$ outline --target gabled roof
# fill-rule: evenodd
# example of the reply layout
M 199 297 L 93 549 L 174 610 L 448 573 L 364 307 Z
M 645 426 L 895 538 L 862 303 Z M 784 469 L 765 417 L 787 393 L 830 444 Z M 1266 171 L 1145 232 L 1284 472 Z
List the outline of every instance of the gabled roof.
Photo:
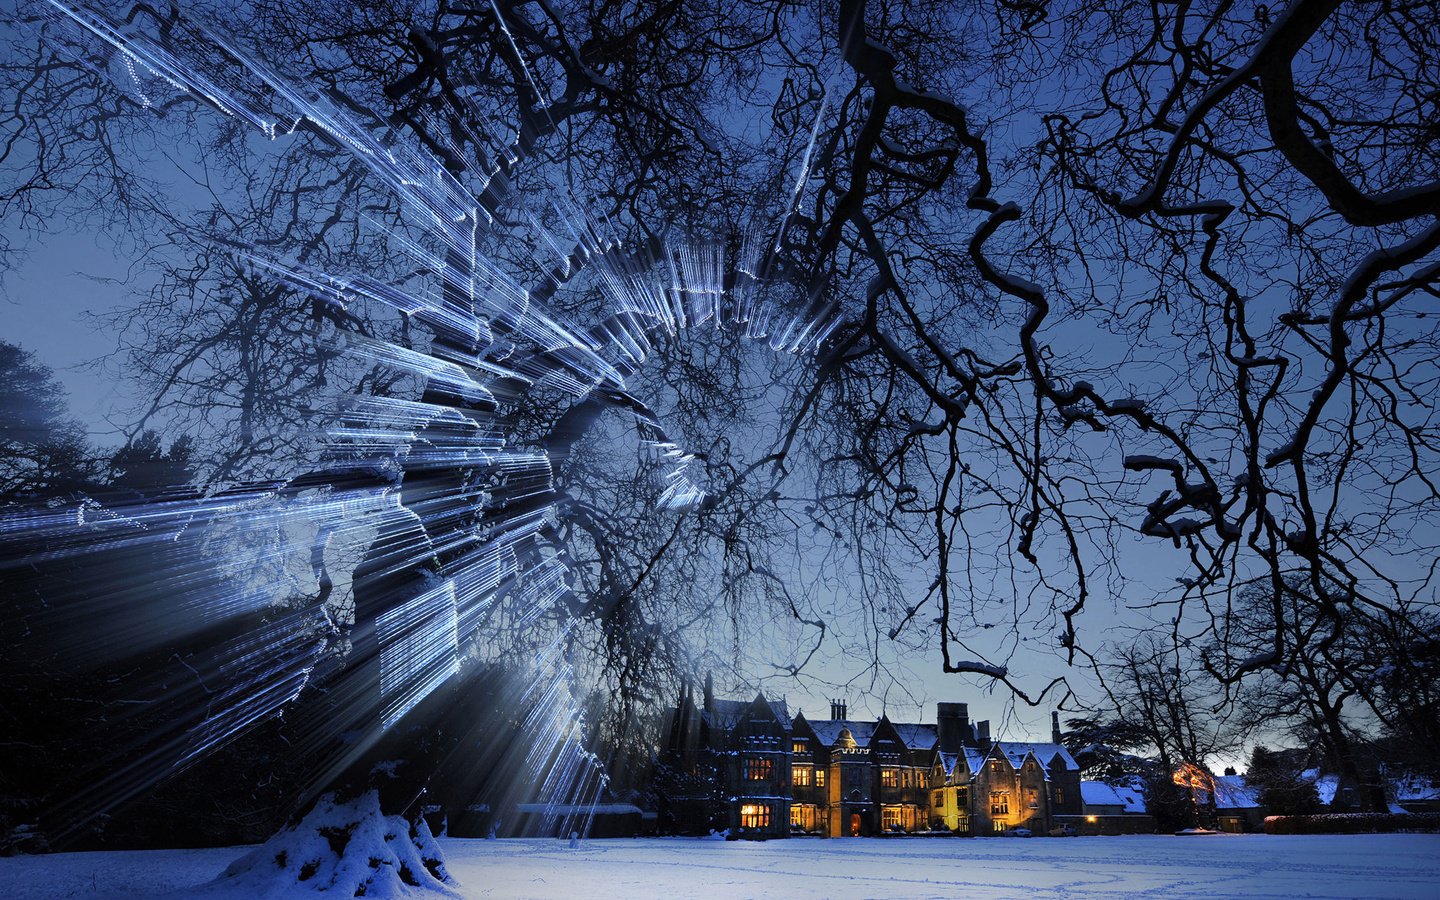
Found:
M 790 714 L 788 712 L 788 705 L 786 699 L 773 700 L 765 697 L 762 693 L 758 699 L 763 699 L 779 723 L 787 729 L 791 728 L 793 724 Z
M 1424 776 L 1408 773 L 1404 773 L 1390 780 L 1396 801 L 1407 802 L 1440 800 L 1440 784 Z
M 1215 805 L 1217 809 L 1247 809 L 1260 807 L 1259 791 L 1245 784 L 1243 776 L 1235 775 L 1214 776 L 1215 792 Z M 1197 795 L 1203 795 L 1205 791 L 1197 791 Z
M 733 730 L 743 716 L 749 709 L 752 704 L 748 701 L 739 701 L 714 698 L 710 701 L 709 709 L 701 710 L 705 720 L 712 728 L 726 731 Z
M 1145 813 L 1146 809 L 1143 794 L 1133 786 L 1117 786 L 1101 781 L 1081 781 L 1082 802 L 1087 806 L 1122 806 L 1124 813 Z
M 1038 743 L 1003 741 L 997 741 L 994 746 L 1005 754 L 1011 763 L 1017 768 L 1022 765 L 1026 756 L 1033 754 L 1039 764 L 1049 772 L 1053 760 L 1058 756 L 1068 769 L 1075 770 L 1079 768 L 1078 764 L 1063 745 L 1054 743 Z
M 908 749 L 915 750 L 929 750 L 938 743 L 938 727 L 934 724 L 904 723 L 891 723 L 901 740 Z
M 753 701 L 742 701 L 712 698 L 710 702 L 710 709 L 702 713 L 711 727 L 723 731 L 731 731 L 754 710 L 768 712 L 786 729 L 790 729 L 792 725 L 785 699 L 771 700 L 759 692 Z
M 868 745 L 878 723 L 852 720 L 835 720 L 828 719 L 808 722 L 820 743 L 827 747 L 835 747 L 842 729 L 848 729 L 856 742 L 857 746 L 864 747 Z

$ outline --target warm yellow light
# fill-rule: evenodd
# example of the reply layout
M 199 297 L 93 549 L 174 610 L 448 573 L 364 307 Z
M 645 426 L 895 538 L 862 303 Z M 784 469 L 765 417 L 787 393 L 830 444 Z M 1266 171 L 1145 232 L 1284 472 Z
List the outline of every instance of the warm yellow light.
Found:
M 1091 815 L 1086 817 L 1088 823 L 1095 823 L 1097 820 L 1096 816 Z
M 1214 779 L 1204 770 L 1190 763 L 1184 763 L 1173 772 L 1172 779 L 1173 783 L 1179 786 L 1214 792 Z

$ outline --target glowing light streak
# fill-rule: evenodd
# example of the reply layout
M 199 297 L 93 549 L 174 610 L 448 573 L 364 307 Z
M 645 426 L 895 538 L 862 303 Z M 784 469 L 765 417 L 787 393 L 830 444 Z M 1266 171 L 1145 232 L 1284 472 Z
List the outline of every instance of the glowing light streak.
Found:
M 389 728 L 432 691 L 458 670 L 457 652 L 458 642 L 455 595 L 451 584 L 447 581 L 408 602 L 381 613 L 375 623 L 380 646 L 380 689 L 382 709 L 382 728 Z

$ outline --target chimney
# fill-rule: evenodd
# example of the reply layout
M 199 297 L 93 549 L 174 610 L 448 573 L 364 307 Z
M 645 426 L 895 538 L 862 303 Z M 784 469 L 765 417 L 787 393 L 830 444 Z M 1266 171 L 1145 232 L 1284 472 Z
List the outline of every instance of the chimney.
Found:
M 949 754 L 959 753 L 970 737 L 969 732 L 968 705 L 964 703 L 941 702 L 937 704 L 937 728 L 941 752 Z
M 846 701 L 831 699 L 831 720 L 839 721 L 847 719 L 847 706 Z
M 1062 744 L 1062 736 L 1058 711 L 1052 711 L 1052 729 L 1051 742 L 1055 744 Z
M 988 720 L 976 722 L 975 730 L 977 746 L 983 751 L 987 751 L 991 748 L 990 725 Z

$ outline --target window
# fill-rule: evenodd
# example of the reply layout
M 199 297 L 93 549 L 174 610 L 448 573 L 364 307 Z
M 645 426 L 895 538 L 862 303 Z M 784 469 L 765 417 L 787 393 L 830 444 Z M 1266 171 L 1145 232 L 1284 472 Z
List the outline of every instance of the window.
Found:
M 822 768 L 817 768 L 814 772 L 814 784 L 818 787 L 824 787 L 826 783 L 826 771 Z
M 742 804 L 741 809 L 741 826 L 745 828 L 765 828 L 769 827 L 771 819 L 770 807 L 763 804 Z
M 943 792 L 939 790 L 936 790 L 931 792 L 931 804 L 932 808 L 937 810 L 943 807 Z
M 1008 815 L 1010 811 L 1009 804 L 1009 797 L 1007 792 L 991 792 L 990 796 L 991 808 L 991 816 L 997 816 Z
M 1056 785 L 1054 789 L 1054 793 L 1055 797 L 1054 801 L 1056 805 L 1063 805 L 1065 801 L 1064 798 L 1064 786 Z
M 881 768 L 881 786 L 893 788 L 897 786 L 897 771 L 895 768 Z
M 808 766 L 796 766 L 793 770 L 793 782 L 795 786 L 805 787 L 812 785 L 812 769 Z
M 1007 830 L 1006 824 L 1002 821 L 997 820 L 992 823 L 992 830 L 997 833 L 1001 833 Z
M 969 786 L 962 786 L 957 788 L 956 801 L 957 807 L 963 810 L 968 809 L 970 801 L 969 796 Z
M 884 807 L 882 810 L 882 826 L 885 831 L 897 831 L 902 829 L 901 818 L 901 810 L 897 807 Z
M 773 761 L 765 758 L 746 758 L 745 763 L 745 780 L 758 781 L 770 779 L 773 769 Z
M 1030 809 L 1034 809 L 1038 808 L 1038 789 L 1034 788 L 1026 788 L 1026 799 L 1027 805 Z
M 795 739 L 792 744 L 792 752 L 796 754 L 808 753 L 807 742 L 803 739 Z
M 992 772 L 999 774 L 1005 771 L 1004 763 L 998 759 L 993 759 L 990 764 Z
M 790 823 L 792 830 L 798 830 L 804 832 L 811 832 L 816 830 L 817 822 L 816 807 L 812 805 L 796 804 L 791 806 Z

